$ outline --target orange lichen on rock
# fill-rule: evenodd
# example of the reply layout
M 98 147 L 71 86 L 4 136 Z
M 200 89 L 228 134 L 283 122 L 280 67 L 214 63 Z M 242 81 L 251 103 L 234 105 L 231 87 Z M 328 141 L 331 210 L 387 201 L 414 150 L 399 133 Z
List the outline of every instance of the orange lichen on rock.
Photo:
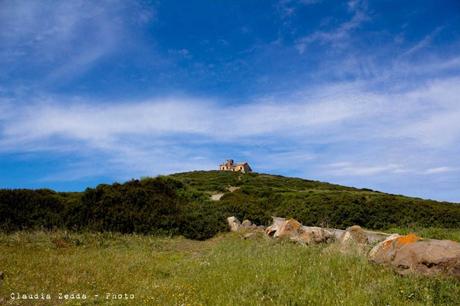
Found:
M 382 251 L 386 252 L 393 249 L 401 247 L 408 244 L 414 243 L 423 239 L 412 233 L 403 236 L 395 235 L 397 237 L 389 237 L 387 240 L 383 241 L 379 247 Z
M 396 238 L 396 246 L 399 247 L 403 246 L 404 245 L 414 243 L 422 239 L 416 235 L 417 234 L 411 233 L 410 234 Z

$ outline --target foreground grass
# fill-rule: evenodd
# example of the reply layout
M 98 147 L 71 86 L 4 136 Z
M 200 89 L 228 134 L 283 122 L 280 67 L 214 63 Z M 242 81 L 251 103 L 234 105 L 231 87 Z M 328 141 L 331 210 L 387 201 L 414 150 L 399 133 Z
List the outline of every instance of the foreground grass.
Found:
M 227 234 L 202 242 L 176 238 L 112 234 L 68 234 L 61 232 L 36 232 L 32 233 L 21 232 L 9 235 L 0 234 L 0 269 L 5 275 L 0 292 L 3 303 L 10 303 L 9 297 L 12 292 L 25 293 L 51 293 L 53 300 L 40 303 L 45 305 L 66 303 L 72 305 L 114 304 L 119 305 L 328 305 L 459 305 L 460 282 L 454 279 L 414 277 L 400 277 L 387 268 L 370 264 L 364 257 L 339 254 L 333 247 L 323 246 L 306 247 L 286 242 L 277 242 L 261 237 L 244 240 L 237 235 Z M 70 301 L 56 300 L 59 293 L 85 293 L 89 298 L 85 301 Z M 121 293 L 134 294 L 134 300 L 105 299 L 107 293 Z M 30 305 L 31 301 L 23 301 L 22 305 Z M 17 301 L 12 304 L 22 304 Z

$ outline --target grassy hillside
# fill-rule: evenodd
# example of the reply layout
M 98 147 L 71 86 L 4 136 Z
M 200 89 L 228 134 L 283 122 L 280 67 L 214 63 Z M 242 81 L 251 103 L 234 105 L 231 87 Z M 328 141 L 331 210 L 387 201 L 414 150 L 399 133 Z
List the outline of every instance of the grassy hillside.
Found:
M 335 249 L 324 245 L 305 247 L 295 244 L 274 241 L 260 237 L 253 240 L 244 240 L 230 232 L 206 241 L 196 241 L 179 238 L 163 238 L 156 236 L 104 233 L 89 233 L 81 234 L 58 232 L 37 232 L 31 233 L 19 232 L 11 235 L 0 234 L 0 266 L 5 275 L 0 291 L 0 298 L 9 299 L 11 292 L 28 293 L 51 293 L 52 302 L 33 303 L 33 305 L 56 305 L 62 302 L 57 299 L 59 293 L 83 293 L 87 295 L 86 303 L 73 300 L 67 305 L 108 305 L 157 305 L 363 305 L 458 305 L 460 293 L 460 282 L 450 278 L 401 277 L 385 267 L 371 264 L 363 257 L 339 254 Z M 107 293 L 121 293 L 134 294 L 134 300 L 105 300 Z M 26 301 L 15 305 L 32 305 Z
M 328 191 L 332 190 L 339 191 L 361 191 L 365 192 L 367 190 L 353 188 L 321 182 L 297 178 L 293 178 L 275 175 L 253 173 L 243 174 L 235 172 L 225 171 L 194 171 L 189 172 L 173 174 L 169 176 L 176 178 L 200 191 L 226 191 L 227 186 L 244 186 L 250 188 L 257 188 L 268 189 L 279 192 L 291 192 L 312 190 L 321 191 L 319 190 Z
M 314 225 L 343 228 L 356 224 L 369 229 L 387 229 L 395 227 L 410 228 L 420 227 L 453 228 L 460 228 L 460 205 L 387 194 L 366 189 L 358 189 L 314 181 L 255 173 L 245 174 L 215 171 L 197 171 L 131 181 L 125 183 L 103 184 L 80 193 L 60 193 L 49 190 L 0 190 L 0 230 L 8 232 L 20 230 L 43 229 L 64 229 L 76 231 L 111 232 L 174 235 L 180 235 L 194 239 L 207 239 L 226 229 L 226 217 L 234 215 L 241 220 L 249 219 L 258 224 L 267 225 L 271 223 L 271 216 L 292 217 L 307 225 Z M 222 193 L 221 201 L 211 201 L 210 196 L 215 193 Z M 235 190 L 229 191 L 229 187 L 239 187 Z
M 460 228 L 460 204 L 441 202 L 388 194 L 367 189 L 359 189 L 315 181 L 287 177 L 253 173 L 249 174 L 215 171 L 198 171 L 170 175 L 182 182 L 200 191 L 209 193 L 218 192 L 226 192 L 218 204 L 227 213 L 233 213 L 240 219 L 248 218 L 260 224 L 269 224 L 272 216 L 282 216 L 295 218 L 305 224 L 329 226 L 343 228 L 356 224 L 369 228 L 378 229 L 385 229 L 398 226 L 409 227 L 441 227 Z M 236 186 L 241 188 L 232 193 L 226 189 L 230 186 Z
M 460 205 L 385 194 L 366 189 L 357 189 L 313 181 L 254 173 L 244 175 L 230 172 L 200 171 L 130 181 L 123 184 L 103 184 L 80 193 L 60 193 L 49 190 L 0 190 L 0 271 L 4 273 L 0 285 L 0 303 L 9 302 L 11 293 L 48 293 L 53 300 L 32 303 L 36 305 L 89 305 L 100 304 L 123 305 L 457 305 L 460 294 L 460 282 L 451 278 L 399 277 L 388 268 L 370 264 L 364 256 L 340 254 L 333 245 L 302 246 L 284 241 L 277 241 L 261 235 L 246 240 L 233 233 L 226 233 L 226 216 L 235 215 L 241 219 L 248 218 L 260 224 L 269 224 L 273 215 L 298 218 L 303 224 L 344 227 L 354 224 L 403 233 L 411 231 L 427 238 L 460 240 Z M 58 301 L 59 294 L 85 293 L 87 300 Z M 210 194 L 224 193 L 220 201 L 210 201 Z M 15 305 L 31 305 L 31 301 L 15 301 Z M 127 294 L 129 300 L 118 300 L 118 294 Z

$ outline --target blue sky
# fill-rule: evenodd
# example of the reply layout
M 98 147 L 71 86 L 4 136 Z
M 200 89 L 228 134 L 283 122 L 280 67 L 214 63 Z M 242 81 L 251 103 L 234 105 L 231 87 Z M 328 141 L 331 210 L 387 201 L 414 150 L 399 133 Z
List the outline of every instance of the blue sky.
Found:
M 460 1 L 363 1 L 289 0 L 267 1 L 6 1 L 0 2 L 0 188 L 53 188 L 59 190 L 80 190 L 97 184 L 189 170 L 214 169 L 226 158 L 250 162 L 255 171 L 301 177 L 419 197 L 460 202 L 460 31 Z

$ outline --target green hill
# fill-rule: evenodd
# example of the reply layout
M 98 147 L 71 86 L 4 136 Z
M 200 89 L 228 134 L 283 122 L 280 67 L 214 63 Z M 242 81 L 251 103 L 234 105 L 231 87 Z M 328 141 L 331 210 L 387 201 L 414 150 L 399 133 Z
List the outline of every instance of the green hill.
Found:
M 50 190 L 0 190 L 0 230 L 7 231 L 42 228 L 47 229 L 59 228 L 81 231 L 136 233 L 180 235 L 195 239 L 206 239 L 226 229 L 226 217 L 233 215 L 241 220 L 249 219 L 257 224 L 266 225 L 270 224 L 272 216 L 292 217 L 307 225 L 315 225 L 339 228 L 344 228 L 355 224 L 371 229 L 427 227 L 460 228 L 460 205 L 456 204 L 387 194 L 367 189 L 359 189 L 315 181 L 256 173 L 243 174 L 232 172 L 210 171 L 196 171 L 138 180 L 132 180 L 126 183 L 102 184 L 79 193 L 61 193 Z M 211 195 L 217 193 L 223 194 L 219 201 L 211 201 Z
M 171 176 L 199 191 L 208 193 L 219 192 L 225 193 L 218 205 L 223 206 L 228 214 L 232 212 L 240 219 L 248 218 L 259 224 L 269 224 L 272 216 L 294 217 L 306 225 L 319 225 L 343 228 L 355 224 L 374 229 L 383 229 L 397 226 L 452 227 L 456 228 L 460 227 L 460 205 L 452 203 L 433 201 L 399 195 L 393 195 L 367 189 L 360 189 L 304 179 L 254 173 L 244 174 L 232 172 L 212 171 L 197 171 L 175 174 Z M 226 189 L 230 186 L 241 187 L 236 192 L 230 192 Z
M 304 179 L 287 177 L 275 175 L 252 173 L 243 174 L 238 172 L 222 171 L 195 171 L 173 174 L 171 176 L 201 191 L 225 191 L 228 186 L 244 186 L 250 188 L 271 188 L 271 190 L 279 192 L 317 190 L 366 191 L 359 189 Z

